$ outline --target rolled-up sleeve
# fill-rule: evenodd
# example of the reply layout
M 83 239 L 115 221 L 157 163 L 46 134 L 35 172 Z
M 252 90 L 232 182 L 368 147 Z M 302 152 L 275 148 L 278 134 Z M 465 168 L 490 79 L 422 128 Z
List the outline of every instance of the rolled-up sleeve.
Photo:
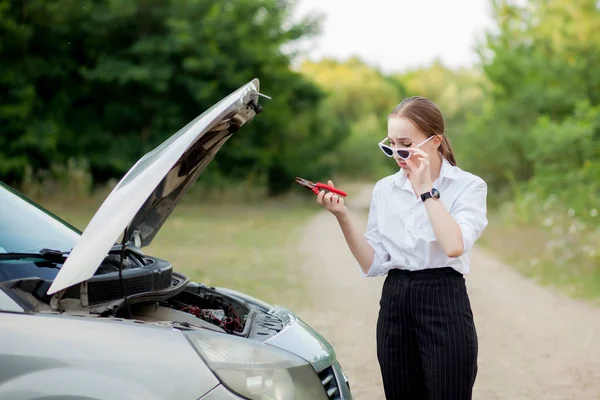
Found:
M 463 254 L 471 250 L 475 242 L 481 235 L 488 224 L 486 200 L 487 200 L 487 184 L 481 179 L 477 179 L 468 185 L 454 204 L 451 210 L 450 214 L 460 226 L 463 242 Z
M 369 211 L 365 236 L 366 240 L 374 248 L 374 255 L 372 263 L 368 272 L 366 274 L 361 268 L 360 271 L 364 277 L 372 277 L 381 275 L 383 271 L 382 264 L 382 260 L 385 256 L 386 252 L 382 244 L 377 221 L 377 198 L 378 184 L 376 184 L 373 190 Z

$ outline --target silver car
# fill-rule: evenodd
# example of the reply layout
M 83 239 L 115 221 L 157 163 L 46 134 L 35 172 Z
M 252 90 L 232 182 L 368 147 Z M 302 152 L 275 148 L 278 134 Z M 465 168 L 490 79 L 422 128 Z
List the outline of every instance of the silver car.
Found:
M 161 399 L 218 400 L 241 399 L 287 400 L 352 399 L 350 388 L 331 345 L 320 335 L 289 310 L 268 304 L 243 293 L 192 282 L 166 261 L 143 253 L 141 249 L 149 244 L 181 198 L 226 141 L 263 110 L 259 103 L 259 80 L 253 80 L 217 103 L 136 163 L 110 193 L 83 233 L 4 184 L 0 184 L 0 399 L 66 399 L 70 400 Z

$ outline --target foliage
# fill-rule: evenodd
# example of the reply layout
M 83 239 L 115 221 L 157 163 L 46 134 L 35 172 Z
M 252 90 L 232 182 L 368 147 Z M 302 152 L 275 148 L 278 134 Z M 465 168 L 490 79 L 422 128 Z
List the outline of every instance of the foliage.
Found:
M 324 114 L 316 112 L 324 97 L 320 89 L 289 68 L 290 58 L 281 48 L 317 31 L 317 21 L 307 20 L 292 25 L 289 18 L 294 2 L 287 0 L 241 0 L 234 2 L 217 2 L 210 0 L 169 0 L 126 2 L 111 0 L 0 0 L 0 56 L 3 61 L 0 70 L 0 178 L 11 183 L 21 182 L 28 167 L 35 173 L 49 169 L 53 163 L 64 164 L 71 158 L 86 158 L 95 181 L 101 181 L 120 176 L 140 157 L 218 100 L 255 77 L 261 78 L 262 91 L 273 95 L 264 113 L 224 150 L 209 172 L 234 177 L 245 177 L 250 173 L 267 175 L 271 192 L 283 191 L 295 173 L 314 174 L 332 167 L 326 155 L 345 133 L 331 125 Z M 315 146 L 297 145 L 309 142 Z
M 330 120 L 335 121 L 339 128 L 349 133 L 345 141 L 340 141 L 340 146 L 336 153 L 336 171 L 341 174 L 358 178 L 374 178 L 393 171 L 394 165 L 378 150 L 377 143 L 387 135 L 387 115 L 406 93 L 402 83 L 387 76 L 355 57 L 345 61 L 326 59 L 316 62 L 305 61 L 299 71 L 325 89 L 329 95 L 322 108 Z
M 453 70 L 443 65 L 442 61 L 435 59 L 431 65 L 404 73 L 396 76 L 400 81 L 404 83 L 411 95 L 418 95 L 426 97 L 434 101 L 440 108 L 449 127 L 462 125 L 466 121 L 468 114 L 479 113 L 486 81 L 480 71 L 465 68 Z
M 522 182 L 529 180 L 541 172 L 537 157 L 557 157 L 552 151 L 541 156 L 542 151 L 550 151 L 551 144 L 545 145 L 540 136 L 550 122 L 561 122 L 573 115 L 579 103 L 586 102 L 592 106 L 598 105 L 600 101 L 600 12 L 595 1 L 540 0 L 520 1 L 493 1 L 498 29 L 489 33 L 480 50 L 483 71 L 488 82 L 484 112 L 470 120 L 466 134 L 476 151 L 467 160 L 468 167 L 480 173 L 497 194 L 507 193 L 512 181 Z M 577 156 L 570 165 L 561 165 L 562 172 L 579 169 Z M 570 135 L 569 131 L 559 134 L 555 129 L 552 133 L 567 139 Z M 556 169 L 561 161 L 555 159 L 550 163 Z M 571 129 L 568 123 L 556 129 Z M 553 142 L 552 136 L 546 133 L 546 140 Z M 573 143 L 567 140 L 563 143 L 572 148 Z M 598 136 L 589 138 L 597 144 Z
M 467 162 L 489 182 L 492 199 L 506 200 L 497 213 L 504 219 L 492 226 L 487 238 L 492 247 L 527 274 L 538 278 L 541 282 L 561 286 L 577 296 L 598 297 L 600 282 L 598 243 L 600 236 L 599 202 L 600 186 L 600 62 L 600 10 L 596 1 L 539 0 L 519 1 L 494 1 L 498 29 L 488 35 L 480 50 L 483 70 L 489 83 L 483 114 L 469 120 L 467 134 L 474 149 L 478 149 Z
M 0 0 L 0 178 L 13 183 L 35 181 L 73 172 L 68 165 L 76 161 L 97 184 L 119 176 L 138 158 L 223 96 L 255 77 L 261 78 L 262 91 L 274 98 L 262 101 L 266 111 L 225 146 L 202 179 L 207 185 L 244 180 L 246 187 L 265 184 L 272 195 L 288 190 L 296 174 L 319 180 L 334 174 L 373 179 L 397 168 L 375 146 L 386 134 L 386 115 L 404 96 L 422 95 L 433 99 L 441 108 L 461 167 L 483 177 L 489 184 L 491 205 L 519 197 L 519 192 L 535 192 L 540 196 L 556 195 L 566 207 L 583 212 L 597 199 L 598 161 L 599 132 L 597 119 L 600 93 L 600 12 L 594 0 L 492 0 L 497 25 L 480 45 L 481 69 L 452 70 L 436 60 L 429 66 L 389 76 L 357 59 L 305 61 L 297 72 L 290 69 L 290 54 L 283 52 L 298 39 L 318 33 L 318 19 L 290 23 L 293 0 L 217 2 L 210 0 L 159 0 L 152 2 L 41 0 L 18 1 Z M 79 187 L 90 186 L 85 177 Z
M 600 106 L 591 107 L 586 101 L 576 107 L 572 115 L 559 122 L 553 121 L 547 116 L 542 117 L 531 132 L 533 148 L 528 155 L 534 170 L 534 176 L 528 183 L 527 188 L 537 188 L 540 195 L 544 197 L 554 196 L 568 208 L 573 208 L 584 215 L 591 209 L 598 206 L 600 167 Z
M 473 159 L 476 147 L 471 144 L 472 138 L 465 135 L 469 119 L 481 114 L 485 88 L 487 82 L 484 76 L 479 71 L 471 69 L 463 69 L 453 70 L 447 67 L 439 60 L 434 60 L 431 65 L 401 74 L 395 75 L 395 79 L 403 82 L 407 89 L 407 95 L 417 95 L 427 97 L 436 103 L 444 116 L 447 134 L 451 141 L 459 165 L 463 168 L 463 161 L 469 161 Z M 478 168 L 472 168 L 471 164 L 465 168 L 470 170 Z

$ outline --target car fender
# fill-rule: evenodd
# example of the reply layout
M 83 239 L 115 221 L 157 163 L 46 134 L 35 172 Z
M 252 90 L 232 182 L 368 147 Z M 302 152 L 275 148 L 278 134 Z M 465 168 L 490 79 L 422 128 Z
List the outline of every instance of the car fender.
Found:
M 0 312 L 0 399 L 54 399 L 62 398 L 73 399 L 156 399 L 196 400 L 220 384 L 218 380 L 180 330 L 170 327 L 118 319 L 79 317 L 65 315 L 4 313 Z
M 52 399 L 77 400 L 112 400 L 116 399 L 129 400 L 160 400 L 151 392 L 126 378 L 97 372 L 82 370 L 78 367 L 61 367 L 57 368 L 38 370 L 17 376 L 13 379 L 0 383 L 0 398 L 16 400 L 48 400 Z M 91 394 L 90 387 L 94 388 Z

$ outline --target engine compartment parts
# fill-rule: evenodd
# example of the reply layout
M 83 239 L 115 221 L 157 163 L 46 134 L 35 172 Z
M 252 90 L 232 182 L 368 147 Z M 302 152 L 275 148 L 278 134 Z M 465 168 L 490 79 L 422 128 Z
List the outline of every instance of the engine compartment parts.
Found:
M 250 323 L 254 316 L 254 311 L 245 304 L 233 298 L 227 297 L 208 287 L 193 287 L 165 300 L 152 303 L 147 303 L 133 308 L 134 318 L 146 321 L 169 321 L 198 326 L 221 332 L 247 337 L 250 331 Z
M 197 317 L 192 314 L 156 304 L 150 304 L 139 308 L 139 309 L 134 312 L 133 317 L 137 320 L 152 323 L 165 321 L 176 322 L 182 324 L 188 324 L 199 327 L 223 333 L 226 331 L 213 323 L 208 322 L 203 319 Z

